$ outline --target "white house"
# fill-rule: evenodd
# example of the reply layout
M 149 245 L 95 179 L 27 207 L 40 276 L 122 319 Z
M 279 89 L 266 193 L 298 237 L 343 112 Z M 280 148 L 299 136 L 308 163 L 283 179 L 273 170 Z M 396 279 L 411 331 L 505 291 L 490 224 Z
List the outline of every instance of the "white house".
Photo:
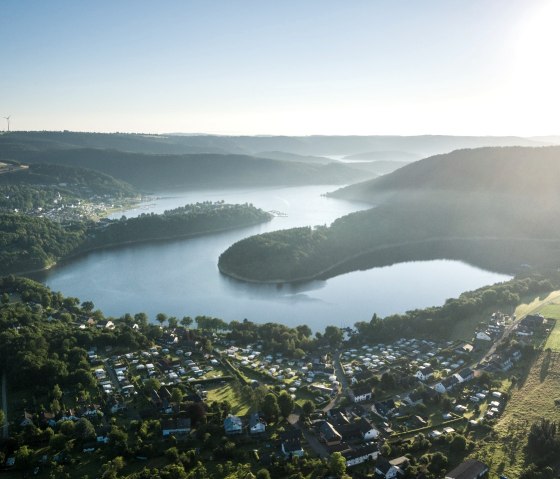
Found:
M 368 442 L 377 439 L 379 435 L 379 430 L 376 429 L 371 422 L 366 419 L 362 417 L 358 423 L 359 430 L 363 440 Z
M 360 386 L 350 390 L 350 396 L 352 400 L 356 403 L 366 401 L 372 399 L 372 391 L 370 386 Z
M 347 467 L 351 467 L 356 465 L 361 464 L 369 460 L 372 461 L 376 460 L 379 454 L 378 444 L 373 443 L 369 443 L 349 451 L 342 453 L 343 457 L 346 459 L 346 463 Z
M 418 370 L 415 374 L 415 377 L 422 381 L 426 381 L 430 378 L 433 377 L 434 372 L 432 366 L 427 366 L 429 367 L 423 367 Z
M 265 432 L 266 428 L 265 424 L 261 419 L 258 413 L 254 413 L 250 415 L 249 424 L 249 430 L 251 434 L 256 434 Z

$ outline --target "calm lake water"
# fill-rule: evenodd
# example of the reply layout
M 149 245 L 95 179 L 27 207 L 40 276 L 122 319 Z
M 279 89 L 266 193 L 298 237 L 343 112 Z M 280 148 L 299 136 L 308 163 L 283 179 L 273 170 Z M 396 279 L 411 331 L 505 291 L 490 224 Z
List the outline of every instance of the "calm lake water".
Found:
M 336 186 L 309 186 L 286 188 L 215 190 L 163 193 L 124 213 L 128 218 L 146 212 L 160 212 L 194 202 L 223 200 L 228 203 L 251 203 L 267 211 L 275 210 L 287 213 L 288 217 L 277 217 L 265 224 L 202 237 L 136 245 L 94 252 L 62 265 L 44 274 L 40 279 L 54 290 L 60 291 L 65 295 L 93 301 L 106 315 L 119 316 L 125 313 L 146 312 L 152 319 L 159 311 L 176 317 L 204 315 L 219 317 L 227 321 L 248 319 L 255 322 L 278 322 L 293 326 L 305 323 L 315 330 L 322 330 L 327 325 L 347 326 L 359 321 L 369 320 L 374 312 L 381 316 L 439 304 L 467 290 L 509 279 L 506 275 L 485 271 L 458 261 L 440 260 L 403 263 L 381 268 L 349 273 L 324 281 L 314 281 L 303 284 L 283 286 L 248 284 L 227 278 L 219 273 L 217 263 L 219 255 L 233 243 L 250 235 L 297 226 L 329 224 L 342 215 L 370 207 L 366 204 L 323 197 L 324 192 L 335 190 Z

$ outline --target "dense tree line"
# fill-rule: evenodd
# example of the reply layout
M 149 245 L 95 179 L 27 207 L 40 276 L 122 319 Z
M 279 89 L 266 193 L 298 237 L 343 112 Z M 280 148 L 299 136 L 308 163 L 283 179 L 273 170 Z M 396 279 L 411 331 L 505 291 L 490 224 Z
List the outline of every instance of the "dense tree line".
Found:
M 113 221 L 105 227 L 97 229 L 83 246 L 86 249 L 92 247 L 129 242 L 175 237 L 252 225 L 272 219 L 270 214 L 249 204 L 225 204 L 221 202 L 206 202 L 193 204 L 167 211 L 160 215 L 152 213 L 118 221 Z
M 449 325 L 459 322 L 490 307 L 499 308 L 508 308 L 515 307 L 524 296 L 547 292 L 560 287 L 560 275 L 556 272 L 549 272 L 546 276 L 537 274 L 524 277 L 520 276 L 509 281 L 479 288 L 473 291 L 465 292 L 458 297 L 449 299 L 442 305 L 409 311 L 404 314 L 389 316 L 383 319 L 374 314 L 369 322 L 359 322 L 355 324 L 358 333 L 352 341 L 380 341 L 390 340 L 404 336 L 411 337 L 425 337 L 429 338 L 446 337 Z
M 4 274 L 17 271 L 37 270 L 51 265 L 61 258 L 72 253 L 85 239 L 85 225 L 81 224 L 64 227 L 59 224 L 44 218 L 33 217 L 8 213 L 0 213 L 0 274 Z
M 4 301 L 0 308 L 0 370 L 5 371 L 12 388 L 28 388 L 32 385 L 50 391 L 57 383 L 62 386 L 80 384 L 85 386 L 94 384 L 86 352 L 93 347 L 102 347 L 109 346 L 117 348 L 136 349 L 150 344 L 150 327 L 145 327 L 141 333 L 133 328 L 134 318 L 118 321 L 118 328 L 113 331 L 97 328 L 78 329 L 75 324 L 75 320 L 93 315 L 96 320 L 103 320 L 103 314 L 99 311 L 92 312 L 88 301 L 81 304 L 78 299 L 69 297 L 65 298 L 59 293 L 54 293 L 40 284 L 23 278 L 5 277 L 0 279 L 0 293 L 17 295 L 22 301 L 10 302 L 8 296 L 3 297 Z
M 90 195 L 110 195 L 116 197 L 131 197 L 137 194 L 131 186 L 106 174 L 90 169 L 80 168 L 49 163 L 30 164 L 28 168 L 17 172 L 0 175 L 0 191 L 7 186 L 16 187 L 9 190 L 17 195 L 17 187 L 24 187 L 33 189 L 36 194 L 40 194 L 41 189 L 48 189 L 55 188 L 61 192 L 81 198 L 85 198 Z
M 124 219 L 103 224 L 88 222 L 79 222 L 63 225 L 45 218 L 9 213 L 0 213 L 0 275 L 25 271 L 39 270 L 52 265 L 60 259 L 96 248 L 123 243 L 153 240 L 205 233 L 250 225 L 270 220 L 271 215 L 249 204 L 241 205 L 231 205 L 221 203 L 200 203 L 168 211 L 161 215 L 146 214 L 136 218 Z
M 226 250 L 219 258 L 220 269 L 227 274 L 251 280 L 268 281 L 289 281 L 333 276 L 344 272 L 405 261 L 442 258 L 463 260 L 500 271 L 514 272 L 521 265 L 548 266 L 555 256 L 554 252 L 560 243 L 560 215 L 553 203 L 541 204 L 535 199 L 524 197 L 494 197 L 490 195 L 471 195 L 440 192 L 436 193 L 413 195 L 391 201 L 375 208 L 350 214 L 335 220 L 330 227 L 323 226 L 296 228 L 257 235 L 239 241 Z

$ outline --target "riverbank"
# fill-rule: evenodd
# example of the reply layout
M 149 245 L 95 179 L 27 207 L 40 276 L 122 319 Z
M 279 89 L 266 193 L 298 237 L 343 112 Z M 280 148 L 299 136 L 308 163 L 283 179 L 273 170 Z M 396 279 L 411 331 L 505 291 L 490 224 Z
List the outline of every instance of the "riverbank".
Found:
M 116 249 L 137 244 L 142 244 L 163 242 L 182 239 L 194 238 L 213 234 L 217 234 L 234 230 L 246 227 L 254 226 L 263 222 L 254 222 L 252 223 L 247 223 L 237 226 L 232 227 L 207 230 L 194 233 L 181 234 L 177 235 L 167 235 L 155 238 L 141 239 L 130 240 L 116 243 L 111 243 L 82 250 L 63 257 L 43 268 L 30 270 L 6 273 L 18 276 L 30 276 L 46 272 L 58 266 L 85 256 L 96 251 Z
M 547 246 L 548 250 L 560 248 L 560 240 L 551 239 L 482 237 L 448 237 L 437 237 L 422 240 L 410 241 L 378 246 L 347 257 L 313 273 L 290 278 L 256 279 L 242 275 L 230 270 L 218 263 L 218 268 L 221 273 L 236 280 L 256 284 L 279 284 L 300 283 L 317 280 L 326 280 L 335 276 L 358 270 L 389 266 L 396 263 L 442 259 L 463 261 L 474 266 L 509 275 L 513 275 L 528 267 L 540 267 L 549 260 L 548 254 L 541 254 L 540 249 L 529 247 L 536 245 Z M 522 251 L 532 251 L 531 257 L 525 255 L 525 261 L 532 259 L 532 263 L 521 261 L 512 261 L 512 251 L 518 249 Z

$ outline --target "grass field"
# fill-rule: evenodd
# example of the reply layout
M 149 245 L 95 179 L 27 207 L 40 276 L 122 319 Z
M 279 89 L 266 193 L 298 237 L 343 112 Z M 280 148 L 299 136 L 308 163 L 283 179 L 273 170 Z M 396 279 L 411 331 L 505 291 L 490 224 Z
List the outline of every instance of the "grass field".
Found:
M 209 389 L 208 390 L 208 402 L 221 401 L 227 400 L 231 404 L 232 408 L 231 413 L 233 414 L 242 416 L 247 414 L 250 408 L 250 404 L 243 400 L 233 389 L 229 383 L 221 386 Z
M 512 390 L 511 397 L 502 416 L 498 421 L 494 429 L 495 433 L 487 441 L 479 442 L 479 448 L 474 455 L 482 461 L 486 461 L 494 475 L 504 474 L 508 477 L 518 477 L 523 470 L 525 458 L 524 448 L 528 431 L 532 423 L 543 417 L 556 421 L 560 421 L 560 408 L 555 405 L 554 400 L 560 397 L 560 353 L 543 351 L 538 354 L 525 378 L 520 378 L 520 384 Z
M 549 348 L 555 352 L 560 352 L 560 299 L 551 303 L 540 308 L 539 311 L 544 317 L 549 318 L 556 319 L 555 324 L 550 334 L 544 347 L 545 349 Z
M 554 291 L 543 298 L 538 297 L 531 301 L 532 302 L 522 304 L 517 307 L 515 311 L 516 317 L 519 318 L 528 314 L 532 314 L 540 311 L 549 304 L 560 304 L 560 291 Z

